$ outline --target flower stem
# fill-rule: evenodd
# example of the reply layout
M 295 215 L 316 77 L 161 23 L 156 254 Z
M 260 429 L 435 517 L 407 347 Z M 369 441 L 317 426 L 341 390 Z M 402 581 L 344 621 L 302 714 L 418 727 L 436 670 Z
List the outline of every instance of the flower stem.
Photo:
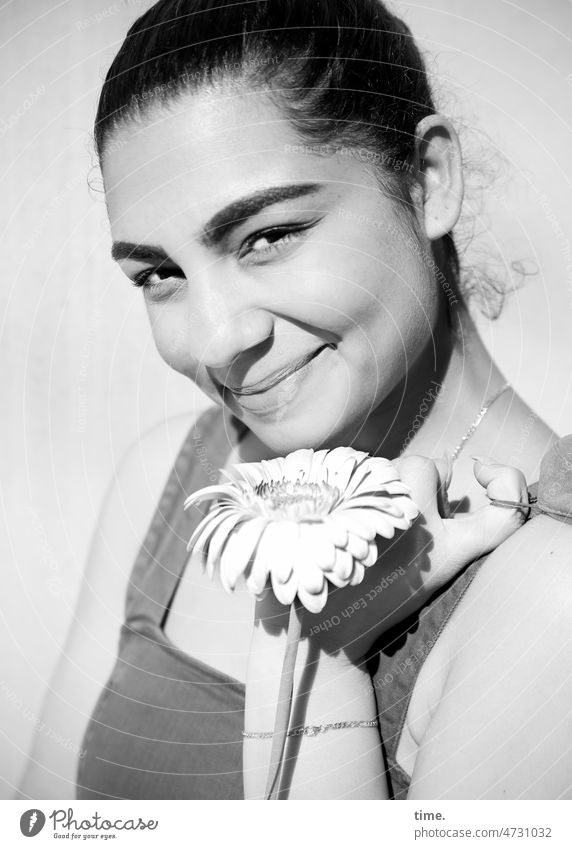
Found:
M 296 596 L 290 608 L 287 636 L 287 640 L 281 676 L 268 776 L 265 797 L 268 801 L 278 799 L 280 788 L 278 779 L 281 769 L 291 712 L 294 675 L 296 660 L 301 631 L 303 608 L 298 598 Z

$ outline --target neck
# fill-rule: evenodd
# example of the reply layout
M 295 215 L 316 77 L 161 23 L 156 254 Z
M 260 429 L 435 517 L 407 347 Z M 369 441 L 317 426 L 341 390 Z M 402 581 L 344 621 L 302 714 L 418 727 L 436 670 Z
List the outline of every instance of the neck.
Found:
M 396 457 L 405 452 L 432 457 L 440 456 L 445 452 L 451 453 L 466 433 L 481 408 L 491 396 L 504 382 L 504 378 L 492 360 L 481 339 L 469 314 L 462 308 L 453 312 L 453 329 L 449 326 L 446 315 L 442 312 L 429 342 L 403 379 L 368 419 L 358 437 L 349 443 L 355 448 L 386 457 Z

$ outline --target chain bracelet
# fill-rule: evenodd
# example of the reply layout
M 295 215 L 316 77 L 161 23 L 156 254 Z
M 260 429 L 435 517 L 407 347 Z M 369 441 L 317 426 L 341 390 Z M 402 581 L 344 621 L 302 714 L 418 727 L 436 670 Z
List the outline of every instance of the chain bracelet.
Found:
M 311 736 L 315 736 L 320 733 L 324 733 L 330 730 L 335 730 L 348 728 L 367 727 L 374 727 L 378 725 L 378 718 L 371 720 L 360 720 L 342 721 L 317 725 L 296 726 L 288 731 L 286 736 L 292 737 L 304 735 Z M 243 730 L 241 736 L 251 739 L 269 739 L 274 736 L 274 732 L 270 731 L 259 732 Z

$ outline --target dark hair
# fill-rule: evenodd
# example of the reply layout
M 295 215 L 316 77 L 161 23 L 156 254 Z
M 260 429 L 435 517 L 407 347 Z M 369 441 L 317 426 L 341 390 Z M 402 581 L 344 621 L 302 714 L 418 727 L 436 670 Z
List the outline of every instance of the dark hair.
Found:
M 289 120 L 300 139 L 314 145 L 346 144 L 348 150 L 368 152 L 371 162 L 377 164 L 381 183 L 410 209 L 414 174 L 415 127 L 422 118 L 436 111 L 422 58 L 408 27 L 376 0 L 159 0 L 132 25 L 106 76 L 98 106 L 94 134 L 97 154 L 101 162 L 109 135 L 125 123 L 143 118 L 148 109 L 211 83 L 232 79 L 243 81 L 249 88 L 265 88 Z M 453 286 L 458 278 L 458 256 L 450 233 L 443 241 Z

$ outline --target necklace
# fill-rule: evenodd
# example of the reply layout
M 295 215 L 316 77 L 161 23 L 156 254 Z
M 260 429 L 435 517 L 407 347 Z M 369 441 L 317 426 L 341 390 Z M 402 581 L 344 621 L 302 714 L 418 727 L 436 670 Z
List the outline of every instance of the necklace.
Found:
M 451 454 L 451 461 L 454 462 L 464 447 L 466 443 L 474 433 L 482 421 L 487 412 L 494 402 L 510 387 L 510 383 L 506 382 L 502 387 L 487 400 L 470 426 L 466 433 L 461 439 L 459 443 Z

